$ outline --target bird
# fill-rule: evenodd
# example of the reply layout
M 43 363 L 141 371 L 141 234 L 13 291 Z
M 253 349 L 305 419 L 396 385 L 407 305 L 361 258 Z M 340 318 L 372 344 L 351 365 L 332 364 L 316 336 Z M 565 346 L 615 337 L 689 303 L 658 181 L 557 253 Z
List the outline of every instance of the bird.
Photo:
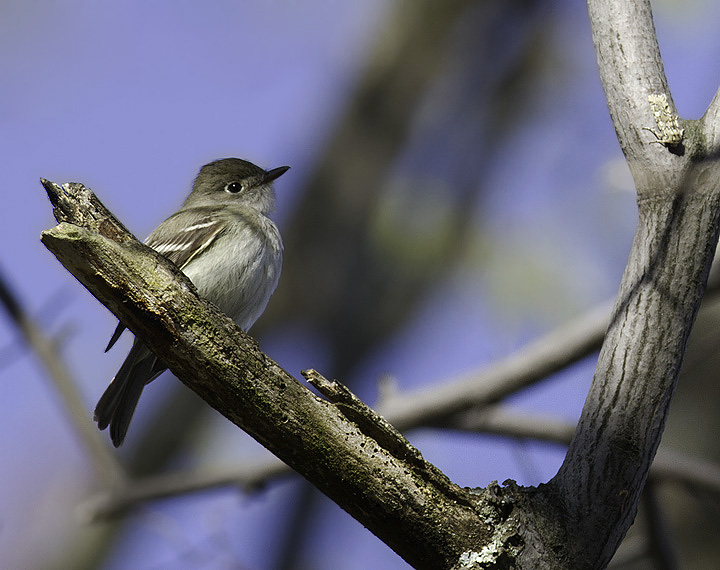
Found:
M 145 240 L 145 244 L 175 263 L 195 285 L 199 295 L 212 302 L 247 332 L 263 312 L 278 283 L 282 264 L 283 244 L 278 228 L 268 216 L 275 207 L 274 181 L 289 169 L 287 165 L 266 170 L 248 161 L 237 158 L 223 158 L 204 165 L 194 180 L 191 191 L 179 210 L 162 222 Z M 108 428 L 113 445 L 118 448 L 125 439 L 129 425 L 145 385 L 159 376 L 167 367 L 137 336 L 128 355 L 100 399 L 94 411 L 94 418 L 100 430 Z M 110 350 L 126 327 L 119 323 L 105 350 Z

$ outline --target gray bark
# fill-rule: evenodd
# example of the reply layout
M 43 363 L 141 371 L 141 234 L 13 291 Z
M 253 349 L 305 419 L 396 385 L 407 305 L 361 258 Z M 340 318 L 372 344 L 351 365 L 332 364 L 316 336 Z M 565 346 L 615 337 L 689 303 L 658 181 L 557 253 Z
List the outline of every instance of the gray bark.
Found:
M 678 120 L 663 70 L 648 0 L 589 0 L 589 8 L 601 76 L 618 138 L 631 170 L 638 193 L 639 223 L 609 329 L 599 357 L 595 376 L 575 434 L 561 469 L 544 491 L 563 505 L 571 558 L 585 557 L 584 565 L 575 567 L 602 568 L 607 565 L 635 517 L 641 492 L 662 433 L 688 338 L 704 291 L 718 236 L 720 196 L 720 170 L 716 161 L 717 135 L 715 101 L 702 121 L 692 122 Z M 675 125 L 675 139 L 664 136 Z M 658 108 L 657 99 L 667 103 L 666 108 Z

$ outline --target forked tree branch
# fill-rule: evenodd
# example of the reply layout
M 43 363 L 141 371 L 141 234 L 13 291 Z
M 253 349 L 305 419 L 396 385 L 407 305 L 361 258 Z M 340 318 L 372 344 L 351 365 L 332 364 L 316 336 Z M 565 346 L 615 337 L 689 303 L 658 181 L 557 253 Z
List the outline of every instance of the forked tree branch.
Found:
M 660 58 L 649 0 L 588 0 L 597 58 L 611 116 L 638 190 L 639 224 L 614 310 L 614 314 L 600 354 L 595 376 L 574 436 L 561 469 L 544 491 L 564 503 L 570 557 L 585 556 L 585 568 L 605 568 L 635 517 L 639 498 L 660 439 L 689 335 L 703 295 L 720 228 L 720 172 L 714 148 L 707 148 L 700 124 L 680 121 L 674 108 Z

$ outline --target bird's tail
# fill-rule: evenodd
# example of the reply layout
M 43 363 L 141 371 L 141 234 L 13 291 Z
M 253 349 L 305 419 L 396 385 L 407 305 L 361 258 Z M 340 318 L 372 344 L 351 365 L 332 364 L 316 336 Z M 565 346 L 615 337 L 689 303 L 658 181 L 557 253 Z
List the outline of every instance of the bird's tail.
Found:
M 108 387 L 101 397 L 95 409 L 94 419 L 98 424 L 99 429 L 103 430 L 109 426 L 111 439 L 115 447 L 120 446 L 124 440 L 135 409 L 145 385 L 165 370 L 166 366 L 141 342 L 135 340 L 132 348 L 126 359 Z

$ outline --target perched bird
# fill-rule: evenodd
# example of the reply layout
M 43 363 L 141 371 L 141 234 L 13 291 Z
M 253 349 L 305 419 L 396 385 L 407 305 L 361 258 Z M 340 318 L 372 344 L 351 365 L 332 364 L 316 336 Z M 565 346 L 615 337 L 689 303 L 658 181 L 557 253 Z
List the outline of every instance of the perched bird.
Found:
M 277 284 L 281 269 L 283 245 L 277 227 L 268 217 L 275 204 L 273 181 L 288 170 L 288 166 L 265 170 L 245 160 L 234 158 L 227 158 L 212 162 L 202 167 L 193 184 L 192 190 L 180 209 L 161 224 L 150 234 L 145 243 L 175 263 L 193 282 L 200 295 L 215 304 L 247 332 L 263 311 Z M 111 439 L 116 447 L 122 444 L 143 388 L 167 368 L 137 337 L 127 357 L 96 406 L 94 418 L 101 430 L 109 426 Z M 125 328 L 120 322 L 105 351 L 113 346 Z

